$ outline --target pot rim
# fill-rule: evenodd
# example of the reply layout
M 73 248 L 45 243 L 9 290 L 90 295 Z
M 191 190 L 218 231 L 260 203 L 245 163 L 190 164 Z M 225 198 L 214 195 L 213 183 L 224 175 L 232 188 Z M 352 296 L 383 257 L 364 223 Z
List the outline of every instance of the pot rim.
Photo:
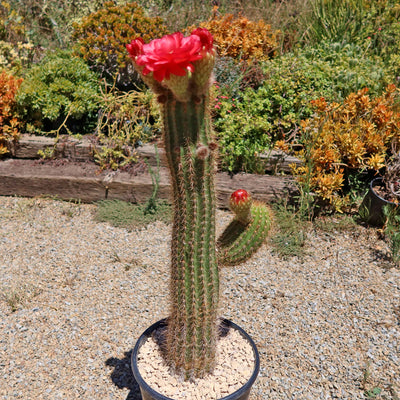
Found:
M 140 387 L 144 387 L 149 394 L 159 400 L 175 400 L 165 396 L 156 391 L 144 380 L 139 371 L 137 364 L 137 356 L 140 349 L 144 342 L 151 337 L 152 333 L 157 329 L 167 326 L 167 318 L 165 318 L 156 322 L 144 331 L 137 341 L 131 356 L 131 366 L 133 374 Z M 234 392 L 217 400 L 233 400 L 238 398 L 245 393 L 250 390 L 258 376 L 260 367 L 260 357 L 256 345 L 250 336 L 239 326 L 227 319 L 221 317 L 221 323 L 222 327 L 235 329 L 248 341 L 252 348 L 254 356 L 254 369 L 252 374 L 245 384 L 240 388 Z
M 370 189 L 374 194 L 374 195 L 382 201 L 388 204 L 396 206 L 396 203 L 392 201 L 386 199 L 380 196 L 374 189 L 374 187 L 379 186 L 383 187 L 383 178 L 381 177 L 377 177 L 373 179 L 372 179 L 370 183 Z

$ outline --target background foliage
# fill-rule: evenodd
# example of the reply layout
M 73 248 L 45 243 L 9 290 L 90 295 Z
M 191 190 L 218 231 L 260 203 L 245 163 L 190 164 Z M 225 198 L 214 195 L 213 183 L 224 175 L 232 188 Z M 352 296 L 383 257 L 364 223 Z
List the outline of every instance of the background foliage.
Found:
M 11 89 L 8 97 L 18 101 L 18 118 L 30 129 L 46 132 L 59 128 L 68 116 L 65 126 L 72 133 L 94 133 L 99 142 L 112 148 L 98 155 L 100 164 L 109 168 L 118 168 L 131 158 L 124 149 L 158 135 L 157 119 L 150 110 L 146 90 L 132 69 L 125 47 L 134 37 L 143 36 L 146 42 L 169 32 L 188 30 L 200 25 L 212 30 L 219 52 L 215 72 L 216 85 L 213 89 L 212 110 L 221 151 L 220 168 L 234 173 L 240 171 L 264 173 L 264 168 L 257 155 L 270 152 L 274 145 L 294 152 L 316 138 L 309 135 L 311 125 L 326 138 L 339 129 L 339 122 L 333 122 L 332 110 L 324 114 L 315 104 L 327 104 L 345 112 L 349 99 L 357 98 L 361 90 L 373 102 L 380 98 L 383 105 L 385 89 L 391 84 L 400 85 L 400 6 L 399 0 L 256 0 L 138 0 L 134 3 L 118 0 L 104 2 L 81 0 L 51 2 L 47 0 L 5 0 L 0 5 L 0 69 L 7 71 L 5 76 L 25 79 L 13 98 Z M 365 189 L 364 178 L 366 166 L 366 152 L 357 166 L 345 167 L 343 179 L 336 182 L 335 201 Z M 315 160 L 310 147 L 302 154 L 308 167 L 309 192 L 312 182 L 326 180 L 327 171 L 315 169 Z M 384 166 L 389 155 L 386 147 L 376 157 L 375 164 Z M 134 100 L 131 114 L 120 103 L 131 96 Z M 304 174 L 299 170 L 299 184 L 304 186 Z M 353 128 L 359 130 L 360 120 L 353 120 Z M 334 163 L 348 164 L 340 155 Z M 327 197 L 318 192 L 323 205 Z M 135 120 L 135 126 L 124 122 Z M 142 120 L 144 108 L 148 112 Z M 330 123 L 321 124 L 322 118 Z
M 67 117 L 66 128 L 73 133 L 89 133 L 94 127 L 99 106 L 99 92 L 98 79 L 95 73 L 91 71 L 82 59 L 73 56 L 67 51 L 59 51 L 55 53 L 50 53 L 39 63 L 34 66 L 28 71 L 17 95 L 17 101 L 20 112 L 29 128 L 41 132 L 50 132 L 58 128 Z
M 161 17 L 148 17 L 143 8 L 133 1 L 122 5 L 117 5 L 112 1 L 106 1 L 101 9 L 83 18 L 81 22 L 73 23 L 74 31 L 72 37 L 77 41 L 76 50 L 91 67 L 112 83 L 116 81 L 117 87 L 127 90 L 132 89 L 138 78 L 135 74 L 130 62 L 130 59 L 125 47 L 133 39 L 140 36 L 147 42 L 154 38 L 160 37 L 168 33 Z M 136 77 L 136 81 L 132 82 L 132 76 Z
M 11 146 L 17 142 L 19 136 L 20 120 L 15 110 L 16 106 L 15 98 L 22 80 L 17 78 L 3 71 L 0 74 L 0 156 L 9 152 Z

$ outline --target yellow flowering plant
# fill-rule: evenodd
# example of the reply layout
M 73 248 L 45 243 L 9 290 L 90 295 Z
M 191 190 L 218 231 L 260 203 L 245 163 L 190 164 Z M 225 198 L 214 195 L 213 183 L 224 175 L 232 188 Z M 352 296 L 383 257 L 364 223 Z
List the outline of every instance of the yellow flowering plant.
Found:
M 350 205 L 350 196 L 344 189 L 350 174 L 356 172 L 371 171 L 376 173 L 385 167 L 387 158 L 390 154 L 391 143 L 400 137 L 399 89 L 393 85 L 389 85 L 381 96 L 372 99 L 366 88 L 349 95 L 342 104 L 333 102 L 329 103 L 323 98 L 311 101 L 314 111 L 313 117 L 301 122 L 302 136 L 302 148 L 296 154 L 305 161 L 304 166 L 292 167 L 301 185 L 307 179 L 311 191 L 326 205 L 337 211 L 345 211 Z

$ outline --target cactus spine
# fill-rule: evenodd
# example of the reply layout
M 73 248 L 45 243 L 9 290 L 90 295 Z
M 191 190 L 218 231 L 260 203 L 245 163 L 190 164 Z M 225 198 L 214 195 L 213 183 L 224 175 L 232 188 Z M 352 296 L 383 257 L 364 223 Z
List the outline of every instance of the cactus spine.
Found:
M 178 33 L 154 40 L 147 45 L 140 39 L 136 39 L 127 47 L 135 66 L 158 97 L 161 108 L 165 148 L 172 181 L 174 210 L 171 249 L 171 308 L 163 350 L 168 364 L 186 379 L 200 378 L 213 371 L 216 357 L 216 346 L 219 328 L 218 323 L 219 277 L 215 230 L 215 211 L 216 205 L 214 184 L 216 151 L 217 146 L 214 141 L 209 110 L 209 85 L 215 54 L 210 33 L 203 29 L 197 29 L 187 39 Z M 254 204 L 254 216 L 246 212 L 244 217 L 234 220 L 219 242 L 224 253 L 228 263 L 246 258 L 259 247 L 266 235 L 269 225 L 268 213 L 266 207 Z M 231 233 L 236 226 L 238 233 Z M 235 250 L 236 243 L 239 247 Z

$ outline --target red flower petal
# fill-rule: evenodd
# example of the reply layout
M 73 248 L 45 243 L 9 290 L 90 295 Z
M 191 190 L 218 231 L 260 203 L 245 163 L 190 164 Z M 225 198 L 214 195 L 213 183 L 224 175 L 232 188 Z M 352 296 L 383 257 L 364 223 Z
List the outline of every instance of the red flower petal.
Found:
M 143 49 L 144 41 L 142 38 L 138 38 L 136 39 L 131 41 L 131 43 L 126 45 L 126 47 L 131 57 L 134 59 L 139 55 L 143 53 Z
M 181 32 L 177 32 L 171 35 L 167 35 L 159 39 L 156 39 L 147 44 L 143 44 L 141 49 L 140 45 L 132 42 L 128 50 L 136 55 L 136 64 L 144 66 L 143 73 L 145 75 L 152 72 L 155 79 L 160 82 L 164 79 L 168 79 L 171 74 L 182 76 L 186 75 L 187 71 L 195 71 L 192 62 L 200 59 L 204 56 L 201 54 L 202 46 L 201 38 L 197 35 L 192 35 L 185 38 Z
M 213 46 L 213 37 L 209 31 L 207 29 L 203 28 L 196 28 L 191 34 L 191 35 L 195 35 L 199 37 L 202 44 L 202 46 L 204 46 L 206 51 L 208 51 L 212 50 Z

